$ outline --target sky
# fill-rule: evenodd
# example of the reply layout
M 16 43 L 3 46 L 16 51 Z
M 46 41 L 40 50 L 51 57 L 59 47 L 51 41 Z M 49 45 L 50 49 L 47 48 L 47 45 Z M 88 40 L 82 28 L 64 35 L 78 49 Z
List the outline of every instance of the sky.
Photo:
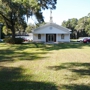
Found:
M 78 19 L 88 15 L 89 12 L 90 14 L 90 0 L 57 0 L 56 9 L 52 11 L 53 21 L 55 23 L 61 25 L 64 20 L 67 21 L 69 19 L 73 18 L 77 18 Z M 45 22 L 49 22 L 50 20 L 50 10 L 44 10 L 43 13 L 44 18 Z M 28 23 L 33 23 L 35 22 L 31 20 L 33 19 L 29 19 Z

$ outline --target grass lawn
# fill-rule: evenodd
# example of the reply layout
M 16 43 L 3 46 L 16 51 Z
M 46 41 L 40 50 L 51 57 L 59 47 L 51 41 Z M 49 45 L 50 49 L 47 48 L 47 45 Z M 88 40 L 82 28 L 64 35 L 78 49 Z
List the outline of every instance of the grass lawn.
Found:
M 12 45 L 8 44 L 0 43 L 0 90 L 90 90 L 90 44 L 76 43 L 63 43 L 56 45 L 35 44 L 30 44 L 16 45 Z

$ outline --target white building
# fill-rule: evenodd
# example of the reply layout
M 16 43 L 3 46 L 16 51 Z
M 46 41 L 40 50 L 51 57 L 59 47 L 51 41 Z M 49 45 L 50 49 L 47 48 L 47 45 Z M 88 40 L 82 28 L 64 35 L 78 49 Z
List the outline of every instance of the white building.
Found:
M 33 41 L 36 42 L 70 42 L 70 29 L 65 28 L 54 23 L 50 22 L 50 23 L 44 25 L 34 30 L 33 31 Z
M 44 25 L 34 30 L 33 31 L 33 41 L 36 42 L 70 42 L 70 29 L 65 28 L 54 23 L 53 24 L 52 14 L 52 10 L 50 10 L 50 23 Z
M 30 33 L 27 35 L 19 35 L 15 37 L 18 38 L 22 38 L 26 40 L 33 41 L 33 35 L 34 34 Z

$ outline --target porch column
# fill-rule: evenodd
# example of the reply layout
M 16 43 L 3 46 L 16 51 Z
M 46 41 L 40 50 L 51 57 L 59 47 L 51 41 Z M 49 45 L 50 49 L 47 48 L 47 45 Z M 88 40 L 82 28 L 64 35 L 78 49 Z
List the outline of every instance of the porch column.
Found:
M 44 34 L 44 39 L 46 44 L 46 34 Z
M 58 34 L 56 34 L 56 42 L 58 42 Z

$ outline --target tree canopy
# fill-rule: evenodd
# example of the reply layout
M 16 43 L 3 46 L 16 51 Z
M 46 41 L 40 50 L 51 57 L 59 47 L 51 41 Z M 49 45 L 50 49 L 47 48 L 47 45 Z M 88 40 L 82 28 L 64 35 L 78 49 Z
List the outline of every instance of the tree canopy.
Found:
M 90 12 L 88 15 L 80 18 L 81 19 L 73 18 L 66 20 L 68 21 L 63 21 L 62 26 L 63 26 L 72 30 L 71 33 L 71 38 L 76 38 L 81 37 L 90 36 Z
M 44 22 L 43 14 L 42 13 L 42 9 L 45 9 L 43 10 L 51 8 L 54 9 L 57 7 L 55 6 L 57 2 L 57 0 L 0 0 L 0 22 L 4 23 L 5 26 L 10 30 L 11 30 L 12 34 L 12 38 L 15 38 L 15 31 L 20 29 L 21 26 L 24 30 L 25 29 L 27 25 L 26 22 L 26 18 L 27 16 L 27 21 L 29 17 L 34 16 L 35 16 L 39 24 L 40 23 Z

